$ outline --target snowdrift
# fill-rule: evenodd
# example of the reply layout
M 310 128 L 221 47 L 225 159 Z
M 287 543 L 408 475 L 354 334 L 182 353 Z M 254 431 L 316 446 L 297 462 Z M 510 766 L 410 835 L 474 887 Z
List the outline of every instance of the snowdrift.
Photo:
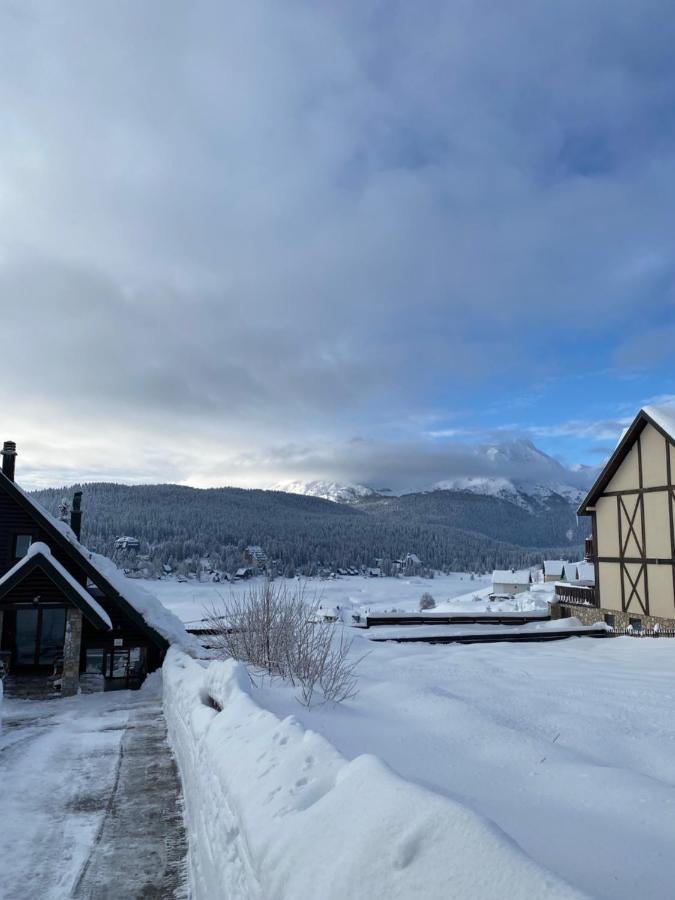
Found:
M 255 898 L 259 900 L 370 900 L 374 897 L 477 900 L 576 898 L 581 896 L 531 860 L 497 828 L 462 805 L 399 778 L 376 757 L 363 755 L 350 762 L 319 734 L 303 728 L 292 716 L 282 720 L 253 702 L 245 669 L 235 662 L 212 662 L 207 669 L 176 648 L 171 648 L 164 664 L 164 703 L 169 732 L 183 782 L 190 849 L 190 871 L 194 900 Z

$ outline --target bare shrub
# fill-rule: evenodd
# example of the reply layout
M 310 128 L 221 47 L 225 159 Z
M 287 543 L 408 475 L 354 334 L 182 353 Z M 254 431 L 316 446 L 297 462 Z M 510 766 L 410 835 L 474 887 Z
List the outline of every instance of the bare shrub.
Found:
M 430 593 L 426 592 L 421 596 L 419 603 L 419 607 L 420 611 L 432 609 L 436 608 L 436 603 L 433 597 Z
M 317 615 L 318 603 L 316 599 L 308 600 L 302 587 L 294 585 L 290 588 L 283 582 L 266 581 L 263 585 L 253 585 L 242 595 L 232 594 L 219 608 L 215 606 L 206 612 L 213 632 L 212 645 L 222 655 L 236 659 L 271 676 L 281 676 L 298 688 L 298 701 L 309 707 L 319 696 L 324 701 L 340 702 L 354 696 L 357 691 L 356 668 L 362 659 L 349 659 L 353 641 L 345 637 L 342 626 L 336 626 Z

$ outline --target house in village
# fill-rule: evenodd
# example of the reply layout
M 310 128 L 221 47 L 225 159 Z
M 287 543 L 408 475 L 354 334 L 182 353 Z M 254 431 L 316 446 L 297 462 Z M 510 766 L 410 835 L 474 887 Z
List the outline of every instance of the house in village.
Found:
M 569 564 L 564 560 L 544 560 L 543 565 L 543 582 L 556 582 L 564 579 L 564 574 L 565 566 Z
M 635 629 L 656 625 L 675 628 L 675 409 L 648 405 L 639 411 L 578 510 L 579 515 L 591 516 L 592 537 L 587 543 L 587 558 L 594 568 L 594 583 L 556 591 L 558 613 L 562 615 L 574 614 L 586 622 L 604 621 L 619 627 L 631 626 Z
M 246 562 L 248 566 L 264 569 L 268 563 L 268 557 L 260 545 L 249 545 L 244 550 L 242 555 L 244 562 Z
M 519 570 L 511 569 L 509 570 L 494 570 L 492 577 L 492 595 L 499 596 L 513 596 L 528 591 L 532 582 L 532 578 L 530 570 Z
M 83 547 L 79 541 L 82 516 L 80 491 L 75 494 L 69 525 L 51 516 L 14 482 L 16 451 L 14 442 L 4 442 L 0 480 L 0 660 L 10 679 L 30 680 L 28 684 L 58 687 L 64 695 L 78 692 L 81 675 L 97 676 L 97 685 L 104 689 L 138 687 L 148 672 L 160 667 L 171 639 L 181 630 L 180 624 L 152 595 L 126 582 L 114 564 Z

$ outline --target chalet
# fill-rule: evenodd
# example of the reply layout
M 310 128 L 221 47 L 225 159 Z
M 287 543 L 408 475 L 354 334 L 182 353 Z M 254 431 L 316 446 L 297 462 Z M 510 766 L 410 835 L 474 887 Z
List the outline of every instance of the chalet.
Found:
M 28 679 L 30 684 L 53 687 L 66 694 L 78 693 L 81 676 L 87 675 L 102 690 L 139 687 L 146 674 L 160 667 L 170 642 L 188 640 L 179 621 L 152 596 L 139 587 L 127 583 L 113 562 L 87 550 L 79 541 L 82 517 L 81 492 L 75 493 L 69 525 L 51 516 L 14 482 L 16 447 L 13 442 L 4 442 L 0 480 L 0 659 L 10 678 Z
M 565 562 L 561 578 L 560 581 L 571 583 L 577 581 L 579 577 L 578 570 L 578 564 L 575 562 Z
M 578 510 L 579 515 L 591 516 L 592 539 L 587 542 L 587 560 L 595 565 L 594 589 L 585 591 L 585 603 L 581 597 L 560 602 L 561 614 L 573 613 L 588 622 L 603 621 L 622 627 L 642 628 L 657 625 L 675 628 L 675 410 L 667 407 L 649 406 L 641 409 L 620 440 L 618 445 Z
M 140 542 L 137 538 L 130 536 L 121 536 L 114 541 L 114 552 L 122 552 L 133 551 L 138 552 L 140 549 Z
M 492 593 L 498 595 L 514 595 L 529 591 L 532 580 L 531 572 L 528 570 L 512 570 L 494 570 L 492 577 Z
M 543 578 L 544 582 L 553 582 L 561 580 L 563 578 L 565 566 L 568 564 L 563 560 L 545 560 L 543 563 Z

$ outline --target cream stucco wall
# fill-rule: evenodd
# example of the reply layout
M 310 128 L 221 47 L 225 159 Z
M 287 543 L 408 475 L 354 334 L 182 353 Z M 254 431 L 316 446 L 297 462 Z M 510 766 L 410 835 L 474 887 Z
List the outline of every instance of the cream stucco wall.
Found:
M 607 609 L 621 611 L 622 607 L 622 602 L 620 572 L 620 567 L 619 563 L 599 563 L 600 606 Z
M 600 497 L 596 504 L 597 552 L 599 556 L 619 556 L 617 508 L 617 502 L 615 497 Z
M 645 519 L 646 541 L 646 556 L 653 558 L 671 558 L 670 533 L 669 503 L 668 492 L 654 492 L 643 494 Z
M 675 612 L 675 606 L 673 590 L 673 573 L 671 565 L 648 565 L 649 605 L 650 616 L 672 617 Z
M 625 459 L 605 489 L 611 491 L 629 490 L 639 488 L 639 479 L 638 458 L 637 443 L 635 443 L 627 455 Z
M 647 424 L 639 438 L 641 446 L 643 477 L 643 487 L 649 487 L 667 486 L 667 473 L 666 440 L 652 425 Z

